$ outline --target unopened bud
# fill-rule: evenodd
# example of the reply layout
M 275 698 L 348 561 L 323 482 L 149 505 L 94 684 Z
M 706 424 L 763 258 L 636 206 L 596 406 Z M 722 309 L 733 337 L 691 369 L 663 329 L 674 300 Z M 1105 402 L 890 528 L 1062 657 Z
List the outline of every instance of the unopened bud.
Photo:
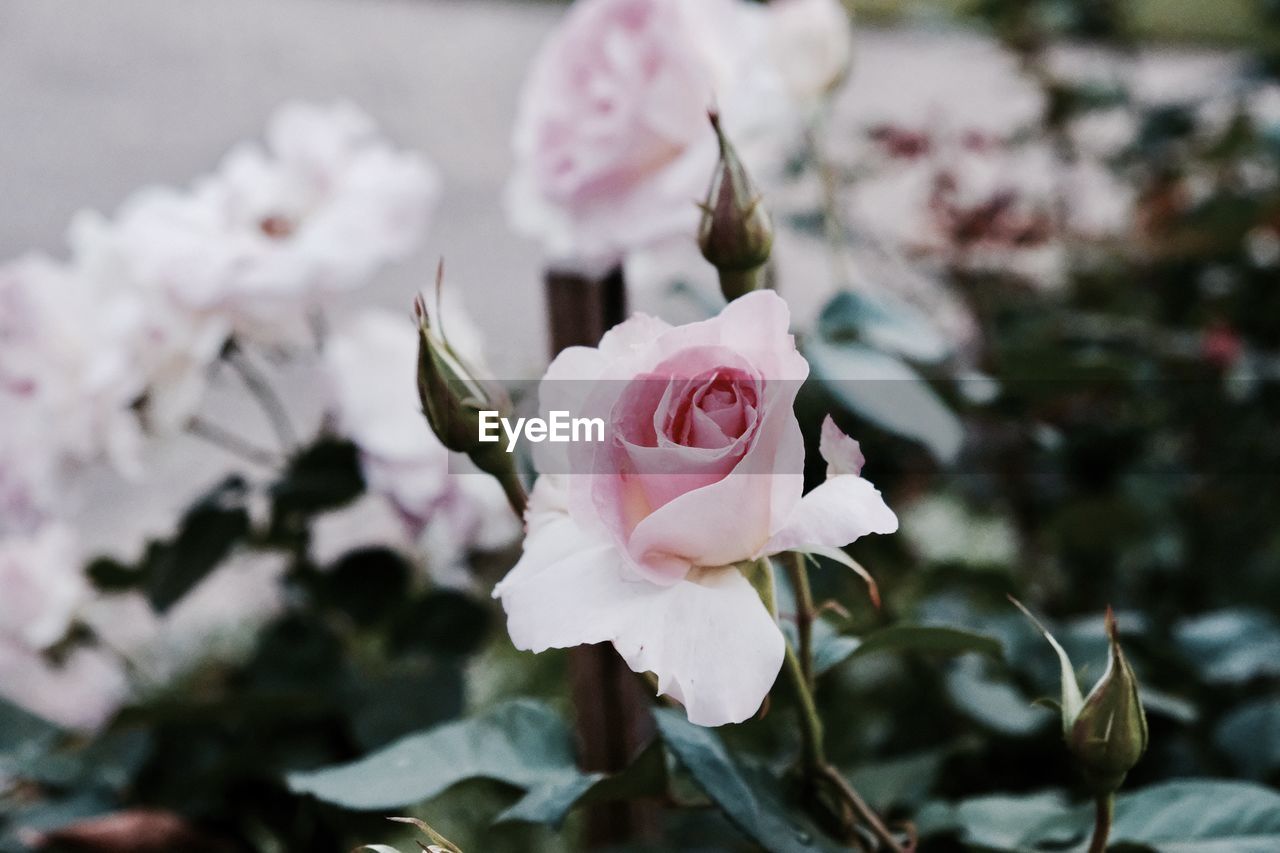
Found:
M 1110 658 L 1107 670 L 1085 699 L 1068 735 L 1068 745 L 1078 762 L 1089 785 L 1099 794 L 1111 793 L 1119 788 L 1127 774 L 1145 753 L 1148 743 L 1148 727 L 1136 677 L 1119 644 L 1114 616 L 1108 607 L 1106 625 L 1110 647 Z
M 773 241 L 773 227 L 769 214 L 736 151 L 721 129 L 718 115 L 713 112 L 709 117 L 719 140 L 720 157 L 705 203 L 700 206 L 703 212 L 698 235 L 699 245 L 704 257 L 719 271 L 725 298 L 730 301 L 746 292 L 760 288 L 760 271 L 769 259 Z
M 432 328 L 423 300 L 419 295 L 414 304 L 419 332 L 419 348 L 417 378 L 418 389 L 423 411 L 433 432 L 448 449 L 469 454 L 479 446 L 479 412 L 486 410 L 508 413 L 509 403 L 504 393 L 490 383 L 481 380 L 463 359 Z
M 1111 794 L 1120 787 L 1126 775 L 1144 754 L 1148 744 L 1148 728 L 1137 679 L 1120 646 L 1115 618 L 1109 607 L 1106 616 L 1106 628 L 1109 640 L 1110 658 L 1106 672 L 1086 697 L 1082 697 L 1072 664 L 1063 647 L 1022 604 L 1011 598 L 1012 602 L 1028 617 L 1051 645 L 1059 659 L 1061 667 L 1063 731 L 1068 747 L 1079 766 L 1086 782 L 1097 795 Z
M 423 297 L 419 295 L 413 304 L 419 333 L 417 383 L 422 409 L 430 427 L 442 444 L 450 450 L 465 454 L 483 471 L 496 477 L 502 484 L 513 507 L 519 512 L 523 511 L 523 491 L 511 455 L 502 451 L 498 443 L 481 441 L 481 412 L 497 412 L 500 418 L 510 414 L 511 404 L 505 390 L 495 383 L 483 378 L 449 344 L 446 338 L 433 330 Z M 442 269 L 436 281 L 439 289 Z

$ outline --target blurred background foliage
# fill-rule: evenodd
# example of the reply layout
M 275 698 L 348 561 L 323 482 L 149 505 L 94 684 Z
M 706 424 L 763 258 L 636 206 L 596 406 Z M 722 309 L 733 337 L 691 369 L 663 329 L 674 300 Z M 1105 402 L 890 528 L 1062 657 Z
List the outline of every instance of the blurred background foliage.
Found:
M 1280 291 L 1274 265 L 1258 262 L 1259 236 L 1280 226 L 1280 136 L 1240 108 L 1213 133 L 1200 133 L 1194 108 L 1131 103 L 1043 73 L 1047 107 L 1040 134 L 1058 139 L 1060 128 L 1087 110 L 1125 103 L 1138 124 L 1135 140 L 1107 164 L 1138 196 L 1138 231 L 1131 240 L 1072 248 L 1065 287 L 1050 293 L 1034 290 L 1014 275 L 950 267 L 942 275 L 979 320 L 983 335 L 970 370 L 953 370 L 954 353 L 932 351 L 917 316 L 852 292 L 835 297 L 800 341 L 815 369 L 798 408 L 810 438 L 828 411 L 864 446 L 868 476 L 903 508 L 903 532 L 856 542 L 851 552 L 879 578 L 885 606 L 876 611 L 859 580 L 830 566 L 811 575 L 817 600 L 836 602 L 819 627 L 820 701 L 832 758 L 873 804 L 894 819 L 914 819 L 930 849 L 1074 849 L 1088 817 L 1071 822 L 1080 794 L 1053 711 L 1033 703 L 1057 693 L 1058 665 L 1051 650 L 1005 598 L 1013 593 L 1044 616 L 1090 684 L 1107 660 L 1102 610 L 1113 606 L 1143 690 L 1151 727 L 1150 750 L 1125 787 L 1149 798 L 1131 812 L 1191 812 L 1197 821 L 1247 814 L 1260 789 L 1158 787 L 1172 779 L 1280 783 Z M 0 708 L 0 776 L 21 780 L 0 800 L 0 850 L 24 850 L 30 832 L 122 806 L 162 809 L 185 816 L 208 849 L 343 851 L 364 840 L 410 844 L 382 815 L 418 814 L 467 851 L 577 850 L 575 803 L 635 796 L 661 801 L 667 837 L 680 839 L 681 850 L 824 849 L 812 830 L 778 807 L 780 771 L 796 749 L 790 699 L 778 690 L 764 718 L 719 731 L 698 730 L 664 709 L 657 712 L 662 746 L 645 750 L 629 770 L 609 781 L 580 775 L 572 760 L 564 655 L 516 653 L 493 602 L 453 589 L 434 588 L 392 551 L 364 549 L 317 567 L 308 555 L 307 541 L 314 518 L 357 497 L 364 488 L 353 449 L 327 437 L 298 454 L 271 488 L 267 518 L 252 521 L 231 479 L 192 509 L 174 537 L 150 548 L 139 566 L 99 562 L 90 568 L 102 589 L 143 588 L 159 611 L 186 593 L 235 546 L 288 554 L 291 608 L 263 632 L 244 664 L 197 672 L 170 694 L 124 713 L 106 733 L 88 743 L 9 707 Z M 955 0 L 955 2 L 862 1 L 861 19 L 917 22 L 957 14 L 991 28 L 1034 74 L 1042 47 L 1057 38 L 1096 39 L 1122 51 L 1148 38 L 1247 45 L 1258 84 L 1274 71 L 1280 4 L 1252 0 Z M 1257 806 L 1274 817 L 1261 846 L 1224 844 L 1211 827 L 1181 827 L 1178 850 L 1280 850 L 1274 802 Z M 887 408 L 855 383 L 842 379 L 870 365 L 902 378 L 905 398 Z M 511 563 L 513 554 L 479 554 L 473 563 L 487 589 Z M 1169 828 L 1119 823 L 1121 838 L 1159 848 Z M 760 809 L 736 812 L 728 781 L 760 796 Z M 50 849 L 88 849 L 77 838 L 49 835 Z M 416 731 L 407 755 L 375 752 Z M 374 753 L 372 764 L 307 773 Z M 816 447 L 808 447 L 814 482 L 823 477 Z M 823 211 L 807 219 L 815 233 L 827 233 Z M 453 762 L 412 761 L 414 748 Z M 1222 817 L 1202 808 L 1210 798 L 1230 813 Z

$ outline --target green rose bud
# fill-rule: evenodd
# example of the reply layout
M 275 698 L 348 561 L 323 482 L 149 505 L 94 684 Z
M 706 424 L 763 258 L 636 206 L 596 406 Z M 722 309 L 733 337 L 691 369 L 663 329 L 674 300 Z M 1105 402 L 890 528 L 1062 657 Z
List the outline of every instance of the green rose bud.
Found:
M 467 455 L 481 470 L 494 476 L 501 482 L 513 507 L 521 513 L 524 507 L 524 490 L 516 472 L 513 457 L 497 443 L 480 442 L 480 413 L 484 411 L 497 412 L 500 418 L 510 413 L 511 406 L 509 398 L 501 386 L 480 377 L 448 343 L 432 329 L 423 297 L 419 295 L 413 304 L 419 332 L 419 347 L 417 373 L 418 392 L 424 414 L 431 429 L 447 449 Z M 442 267 L 437 276 L 437 288 L 441 287 Z
M 738 296 L 761 287 L 761 270 L 770 257 L 773 240 L 773 227 L 769 214 L 736 151 L 723 132 L 717 114 L 713 112 L 709 117 L 719 140 L 720 159 L 705 202 L 701 207 L 703 214 L 697 239 L 703 255 L 720 273 L 721 288 L 726 300 L 731 301 Z
M 1148 728 L 1136 677 L 1120 646 L 1115 618 L 1109 607 L 1105 616 L 1110 648 L 1110 658 L 1107 670 L 1087 696 L 1082 696 L 1071 661 L 1062 646 L 1023 605 L 1011 598 L 1013 602 L 1033 623 L 1054 649 L 1060 661 L 1062 690 L 1061 705 L 1065 740 L 1086 782 L 1096 795 L 1109 795 L 1120 787 L 1128 773 L 1144 754 L 1148 744 Z
M 1110 646 L 1110 658 L 1107 670 L 1086 698 L 1070 729 L 1068 744 L 1090 786 L 1099 794 L 1111 793 L 1119 788 L 1130 769 L 1135 766 L 1146 750 L 1148 743 L 1148 728 L 1136 677 L 1120 647 L 1113 613 L 1108 607 L 1106 623 Z

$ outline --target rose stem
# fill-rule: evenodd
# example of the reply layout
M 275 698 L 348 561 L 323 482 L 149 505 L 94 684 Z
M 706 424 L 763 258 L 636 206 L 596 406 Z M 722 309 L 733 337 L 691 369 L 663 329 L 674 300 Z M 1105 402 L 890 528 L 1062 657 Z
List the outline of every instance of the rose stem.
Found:
M 296 446 L 296 434 L 289 419 L 286 408 L 266 377 L 249 361 L 234 340 L 226 349 L 226 358 L 240 376 L 246 387 L 262 409 L 267 417 L 283 450 L 287 453 L 292 452 Z
M 719 269 L 718 273 L 722 294 L 743 294 L 757 290 L 762 289 L 764 284 L 762 273 L 764 269 L 764 265 L 748 270 L 737 270 Z
M 798 648 L 801 670 L 809 689 L 813 690 L 815 682 L 812 642 L 812 626 L 816 615 L 806 567 L 804 555 L 798 552 L 790 552 L 786 561 L 788 574 L 793 588 L 795 599 L 795 616 L 798 640 Z
M 1088 853 L 1105 853 L 1114 813 L 1114 794 L 1105 794 L 1097 797 L 1095 803 L 1095 822 L 1093 834 Z
M 266 468 L 273 469 L 279 466 L 281 459 L 273 453 L 260 448 L 236 434 L 217 425 L 194 416 L 187 425 L 188 433 L 239 457 L 244 460 Z
M 785 666 L 793 685 L 800 708 L 802 741 L 801 767 L 804 774 L 814 786 L 821 780 L 833 785 L 863 823 L 886 849 L 895 853 L 902 853 L 903 849 L 893 834 L 874 811 L 839 771 L 827 762 L 825 756 L 823 727 L 813 695 L 811 665 L 808 672 L 801 658 L 811 659 L 811 648 L 798 654 L 788 643 L 786 649 Z M 805 638 L 812 626 L 813 606 L 802 555 L 792 554 L 799 559 L 787 560 L 796 594 L 798 627 L 800 623 L 798 614 L 808 611 L 808 622 L 799 632 L 803 650 L 811 641 Z

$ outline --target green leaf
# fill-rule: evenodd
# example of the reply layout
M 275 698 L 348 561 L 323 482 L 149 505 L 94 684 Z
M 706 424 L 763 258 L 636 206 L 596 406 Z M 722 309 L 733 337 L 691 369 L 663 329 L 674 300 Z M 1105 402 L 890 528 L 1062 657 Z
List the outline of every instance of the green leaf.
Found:
M 918 362 L 936 363 L 951 355 L 952 345 L 925 316 L 912 306 L 886 293 L 871 295 L 854 291 L 844 291 L 832 298 L 823 309 L 818 320 L 819 333 L 826 339 L 836 343 L 860 341 L 878 349 L 894 353 Z
M 978 659 L 959 660 L 947 674 L 945 684 L 949 696 L 956 707 L 974 720 L 998 732 L 1012 736 L 1027 736 L 1040 731 L 1053 715 L 1045 708 L 1033 705 L 1009 682 L 990 677 L 984 673 Z
M 879 652 L 912 652 L 951 655 L 976 653 L 1000 660 L 1003 655 L 1003 647 L 999 640 L 990 636 L 952 627 L 925 625 L 896 625 L 876 631 L 863 637 L 857 648 L 853 653 L 853 657 L 862 657 Z
M 1111 839 L 1115 841 L 1150 845 L 1162 853 L 1273 853 L 1280 848 L 1280 793 L 1249 783 L 1215 780 L 1181 780 L 1153 786 L 1117 797 Z M 1092 811 L 1083 810 L 1079 819 L 1087 820 Z
M 990 850 L 1007 851 L 1027 851 L 1047 836 L 1060 840 L 1071 840 L 1074 831 L 1068 828 L 1063 839 L 1061 825 L 1073 817 L 1073 812 L 1061 795 L 1055 792 L 1043 792 L 1027 795 L 989 795 L 966 800 L 955 804 L 933 803 L 923 808 L 917 817 L 916 826 L 922 838 L 945 833 L 956 833 L 962 841 Z
M 298 514 L 307 515 L 337 508 L 349 503 L 363 492 L 365 485 L 357 448 L 351 442 L 331 438 L 322 440 L 304 449 L 291 460 L 281 480 L 272 487 L 276 519 Z
M 923 444 L 938 461 L 950 464 L 958 455 L 964 436 L 963 425 L 918 373 L 898 358 L 882 353 L 860 344 L 836 344 L 819 338 L 805 341 L 804 352 L 812 366 L 814 375 L 840 404 L 849 411 L 889 432 Z
M 1191 779 L 1165 783 L 1117 796 L 1110 840 L 1113 845 L 1140 845 L 1162 853 L 1271 853 L 1280 848 L 1280 793 L 1252 784 L 1232 781 Z M 1089 804 L 1069 808 L 1055 792 L 1020 796 L 986 796 L 951 805 L 933 804 L 921 811 L 916 823 L 923 836 L 957 831 L 965 842 L 998 851 L 1024 851 L 1054 849 L 1081 850 L 1092 827 L 1094 808 Z
M 1219 724 L 1215 732 L 1214 739 L 1218 747 L 1229 756 L 1242 774 L 1256 780 L 1263 780 L 1280 767 L 1280 699 L 1270 698 L 1246 704 L 1227 715 Z
M 1273 617 L 1262 611 L 1243 608 L 1217 611 L 1182 621 L 1175 630 L 1176 646 L 1209 683 L 1244 683 L 1258 677 L 1280 677 L 1280 626 Z
M 765 770 L 741 760 L 731 754 L 715 730 L 690 724 L 682 711 L 664 708 L 655 710 L 655 717 L 662 740 L 700 786 L 742 832 L 766 849 L 777 853 L 808 852 L 844 849 L 826 842 L 805 818 L 788 812 L 780 783 Z
M 934 784 L 944 762 L 950 753 L 951 749 L 932 749 L 881 761 L 863 764 L 846 775 L 854 787 L 876 811 L 885 812 L 895 806 L 914 806 L 923 801 Z
M 168 610 L 204 579 L 250 532 L 250 520 L 247 508 L 248 486 L 242 478 L 232 475 L 197 501 L 182 519 L 177 535 L 169 542 L 151 544 L 144 559 L 142 570 L 146 579 L 148 596 L 153 607 L 160 612 Z
M 520 819 L 558 820 L 598 776 L 582 774 L 575 765 L 571 735 L 561 719 L 545 705 L 529 700 L 520 700 L 499 706 L 479 717 L 448 723 L 404 738 L 356 762 L 288 775 L 287 780 L 291 790 L 354 810 L 384 810 L 412 805 L 432 798 L 462 780 L 479 777 L 503 782 L 530 792 L 513 810 Z

